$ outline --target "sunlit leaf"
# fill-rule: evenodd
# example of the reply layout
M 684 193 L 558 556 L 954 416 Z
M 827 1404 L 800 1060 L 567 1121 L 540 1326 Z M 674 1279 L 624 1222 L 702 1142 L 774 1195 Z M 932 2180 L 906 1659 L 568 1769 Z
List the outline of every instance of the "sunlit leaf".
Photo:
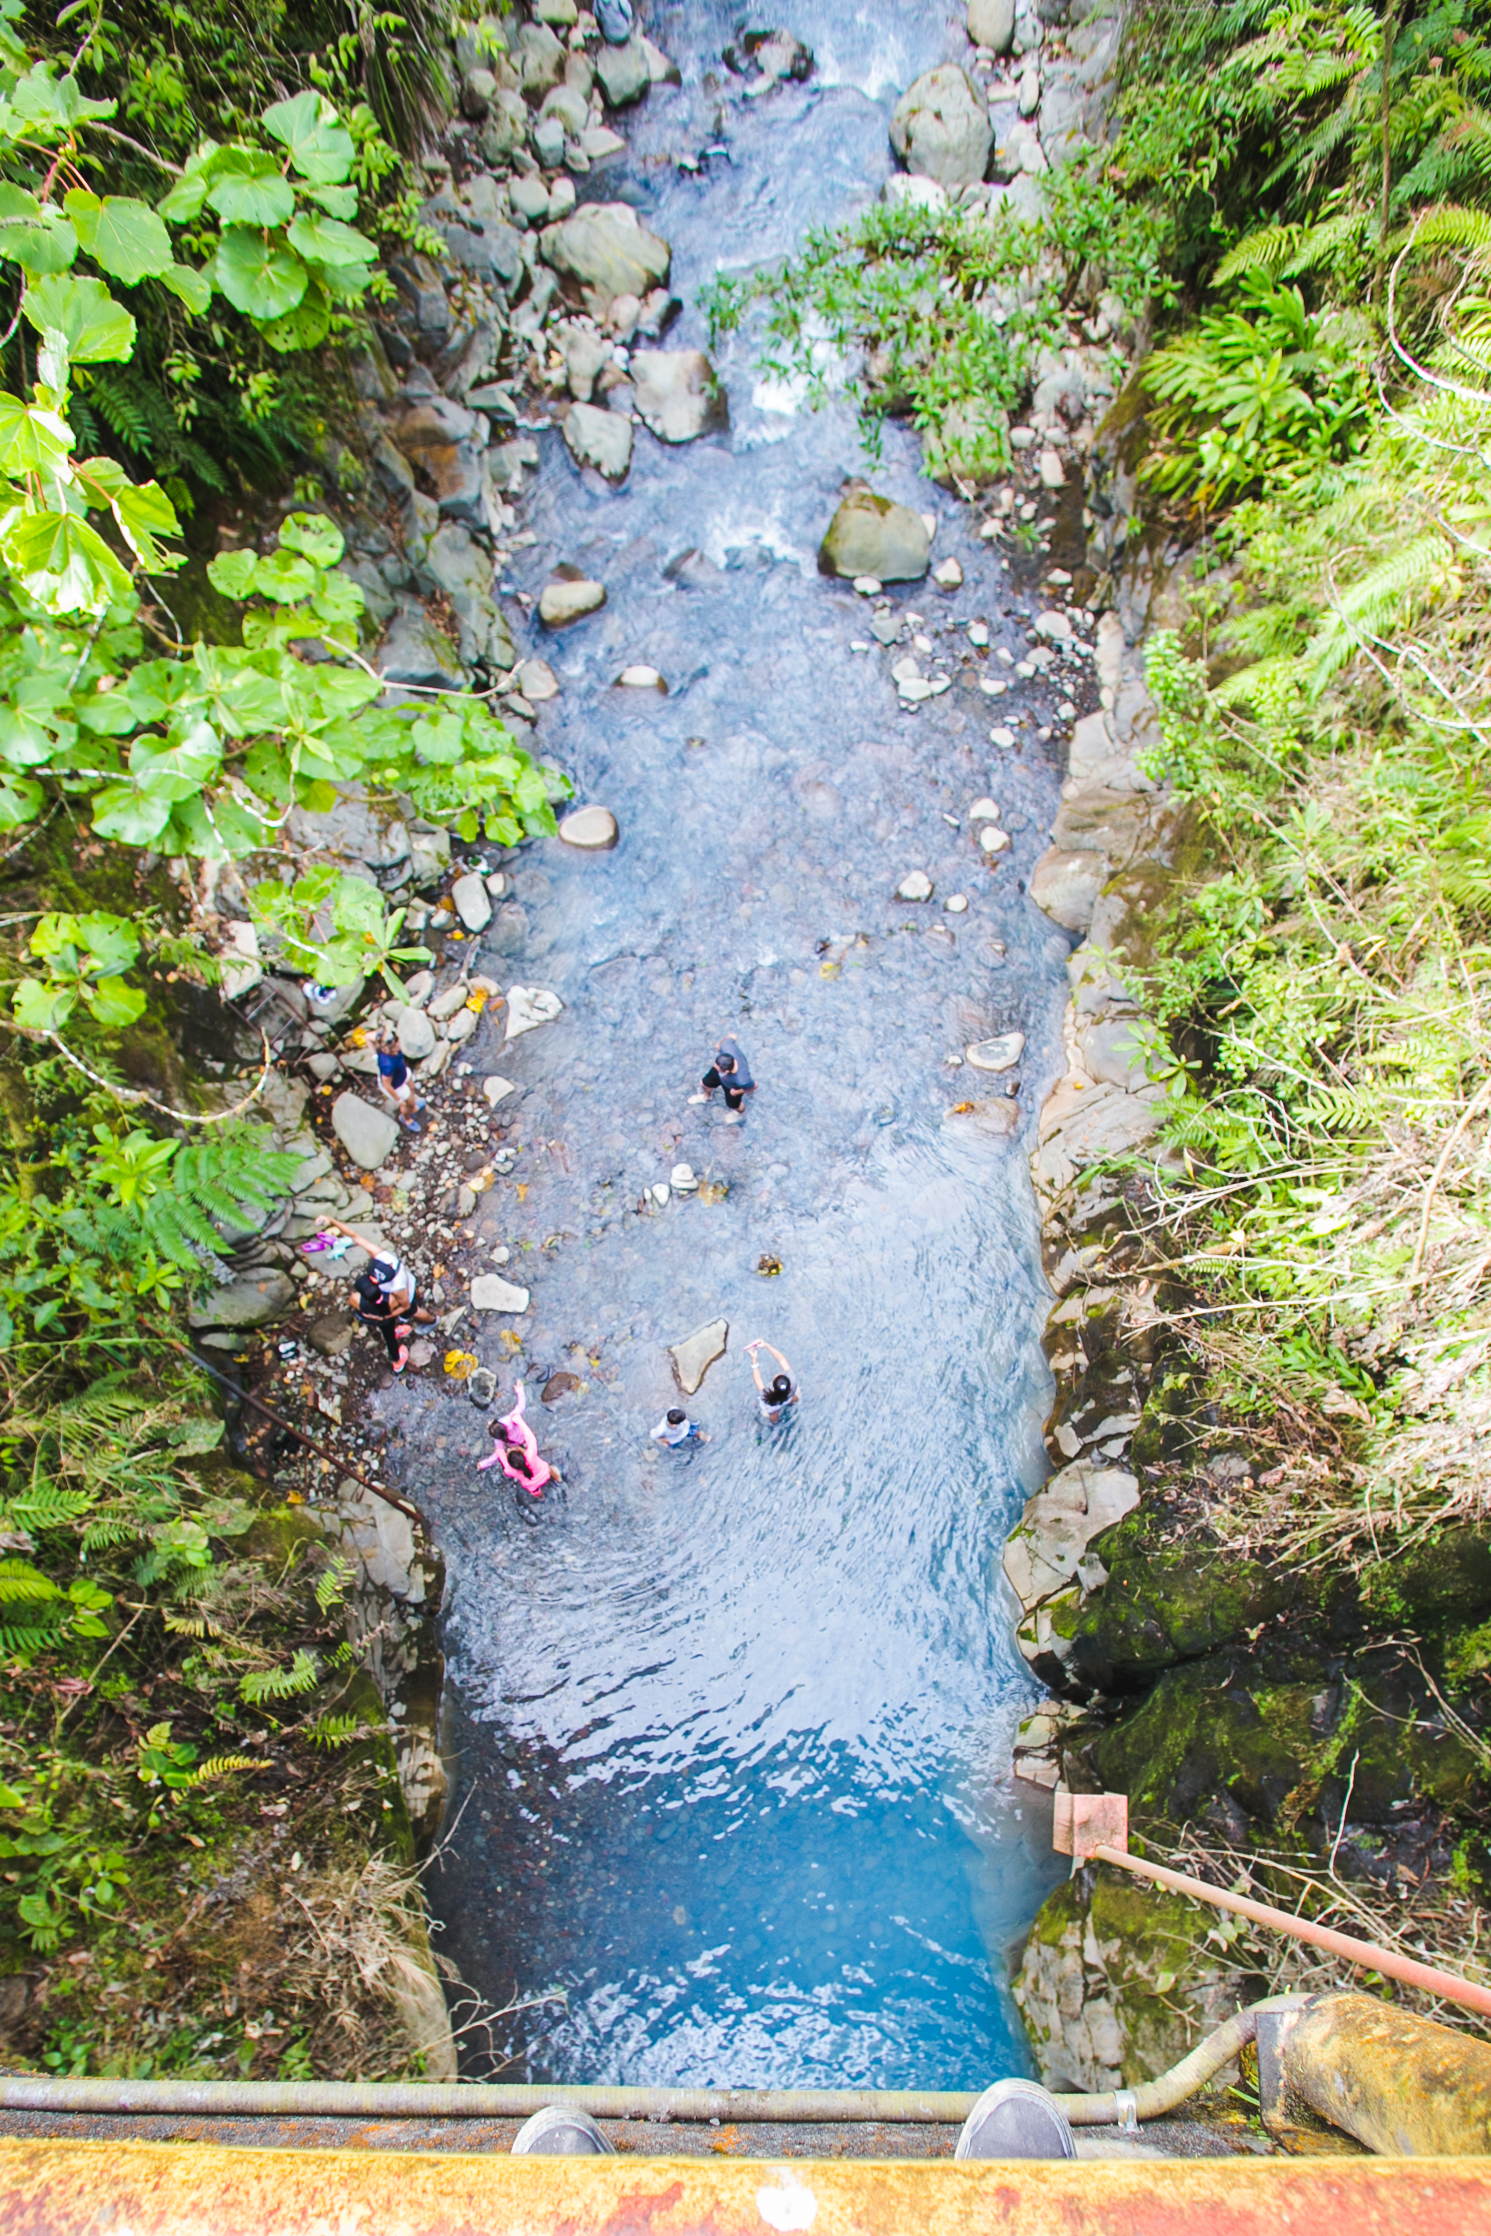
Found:
M 65 336 L 71 362 L 84 364 L 109 360 L 125 360 L 131 355 L 137 327 L 132 315 L 114 300 L 101 280 L 58 273 L 41 279 L 27 287 L 22 306 L 29 323 L 38 330 L 57 329 Z
M 41 512 L 22 516 L 8 527 L 3 538 L 3 555 L 22 580 L 29 594 L 52 612 L 95 611 L 130 594 L 130 577 L 99 535 L 76 515 Z
M 259 320 L 271 320 L 294 308 L 305 292 L 308 277 L 304 263 L 286 245 L 240 226 L 231 226 L 224 232 L 217 251 L 214 270 L 217 285 L 235 308 Z
M 340 122 L 334 108 L 318 93 L 308 90 L 265 110 L 262 121 L 269 134 L 288 148 L 295 168 L 306 180 L 321 186 L 336 185 L 348 178 L 356 150 L 351 135 Z
M 110 196 L 102 198 L 76 188 L 66 195 L 64 205 L 83 249 L 110 275 L 128 285 L 168 271 L 174 263 L 170 237 L 163 219 L 143 201 L 134 198 Z
M 297 217 L 289 227 L 287 237 L 292 247 L 309 261 L 337 266 L 369 264 L 375 260 L 377 252 L 374 244 L 368 237 L 349 225 L 314 212 L 306 212 Z
M 236 171 L 227 173 L 212 184 L 206 197 L 208 205 L 228 223 L 271 228 L 286 224 L 295 212 L 294 188 L 278 172 L 272 170 L 255 175 Z

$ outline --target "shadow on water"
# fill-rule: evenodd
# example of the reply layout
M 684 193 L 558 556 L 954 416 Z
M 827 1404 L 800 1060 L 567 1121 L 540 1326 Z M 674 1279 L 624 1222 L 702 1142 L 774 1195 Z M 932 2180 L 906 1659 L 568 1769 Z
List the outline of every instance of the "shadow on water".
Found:
M 607 857 L 532 846 L 515 868 L 525 938 L 510 975 L 563 996 L 559 1022 L 479 1060 L 517 1080 L 518 1173 L 482 1200 L 482 1246 L 505 1241 L 534 1298 L 516 1361 L 488 1329 L 484 1355 L 526 1373 L 535 1421 L 566 1482 L 531 1528 L 471 1460 L 487 1447 L 478 1416 L 428 1384 L 398 1394 L 414 1486 L 447 1557 L 448 1736 L 459 1825 L 430 1880 L 444 1950 L 488 1997 L 562 1991 L 513 2025 L 517 2067 L 536 2079 L 966 2087 L 1028 2064 L 1002 1958 L 1052 1880 L 1048 1806 L 1006 1781 L 1012 1723 L 1032 1698 L 999 1573 L 1003 1534 L 1043 1471 L 1042 1283 L 1023 1141 L 971 1139 L 942 1123 L 950 1104 L 992 1083 L 946 1065 L 970 1041 L 1015 1024 L 1027 1033 L 1023 1124 L 1057 1068 L 1065 942 L 1022 895 L 1058 795 L 1057 747 L 1036 744 L 1039 683 L 998 703 L 1029 715 L 1015 754 L 989 743 L 991 706 L 971 674 L 915 715 L 900 712 L 862 600 L 816 574 L 816 548 L 846 474 L 867 469 L 850 412 L 803 413 L 755 372 L 746 343 L 723 356 L 732 432 L 671 452 L 643 432 L 623 491 L 584 483 L 551 433 L 509 580 L 530 594 L 565 560 L 606 581 L 606 610 L 554 640 L 531 638 L 562 679 L 543 743 L 622 823 L 622 846 Z M 650 31 L 683 65 L 684 87 L 656 90 L 634 125 L 630 165 L 593 191 L 632 198 L 674 245 L 674 286 L 688 306 L 671 343 L 703 341 L 694 295 L 718 264 L 744 268 L 875 195 L 888 169 L 887 111 L 909 78 L 956 48 L 950 26 L 912 1 L 832 12 L 805 3 L 777 12 L 819 55 L 815 81 L 749 102 L 719 63 L 735 14 L 694 4 L 653 15 Z M 939 516 L 938 552 L 957 551 L 968 579 L 951 598 L 925 583 L 893 594 L 955 668 L 971 618 L 1023 652 L 1022 602 L 955 504 L 918 477 L 914 439 L 892 429 L 875 486 Z M 713 1441 L 682 1456 L 650 1447 L 647 1433 L 674 1396 L 664 1346 L 719 1315 L 732 1335 L 691 1408 Z M 686 1102 L 719 1031 L 739 1034 L 761 1085 L 744 1128 Z M 802 1375 L 803 1405 L 776 1431 L 757 1421 L 743 1342 L 769 1336 Z M 982 868 L 966 809 L 992 789 L 1015 840 L 997 872 Z M 660 1209 L 642 1194 L 685 1160 L 709 1187 Z M 629 661 L 663 670 L 667 696 L 611 687 Z M 937 882 L 931 908 L 891 898 L 913 867 Z M 562 1366 L 582 1385 L 546 1410 L 536 1387 Z M 722 146 L 691 176 L 671 159 Z

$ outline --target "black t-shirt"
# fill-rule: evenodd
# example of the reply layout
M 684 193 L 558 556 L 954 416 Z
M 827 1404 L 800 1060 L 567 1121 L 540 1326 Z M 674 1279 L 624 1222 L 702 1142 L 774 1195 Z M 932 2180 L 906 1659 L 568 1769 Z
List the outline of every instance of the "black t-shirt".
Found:
M 753 1089 L 755 1083 L 743 1051 L 733 1038 L 724 1038 L 717 1049 L 716 1066 L 722 1080 L 729 1087 L 743 1091 Z M 734 1071 L 725 1068 L 722 1058 L 734 1058 Z

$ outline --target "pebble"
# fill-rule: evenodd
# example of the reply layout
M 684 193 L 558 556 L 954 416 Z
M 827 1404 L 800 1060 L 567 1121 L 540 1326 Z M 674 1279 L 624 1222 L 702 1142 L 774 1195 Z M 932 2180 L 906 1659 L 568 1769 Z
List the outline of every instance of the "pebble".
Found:
M 1074 702 L 1066 699 L 1058 703 L 1057 713 L 1062 720 L 1075 720 L 1077 710 Z
M 1011 844 L 1009 834 L 996 826 L 988 826 L 981 830 L 979 836 L 979 846 L 986 855 L 996 855 L 1008 849 Z
M 1012 748 L 1015 743 L 1014 732 L 1006 728 L 997 727 L 991 729 L 989 733 L 990 739 L 996 746 L 1006 749 Z
M 590 805 L 571 812 L 559 823 L 558 836 L 565 844 L 580 850 L 607 850 L 616 846 L 620 834 L 614 815 L 604 806 Z
M 551 668 L 540 658 L 528 658 L 521 662 L 515 672 L 515 686 L 532 704 L 541 704 L 552 700 L 559 695 L 559 684 Z
M 855 592 L 864 597 L 876 597 L 882 594 L 883 586 L 877 577 L 865 575 L 854 578 L 852 585 Z
M 468 931 L 479 932 L 490 923 L 492 914 L 491 900 L 482 875 L 473 871 L 465 874 L 453 882 L 451 897 L 462 923 Z
M 484 1097 L 490 1106 L 494 1108 L 506 1097 L 516 1091 L 516 1083 L 497 1075 L 490 1075 L 484 1080 L 482 1090 Z
M 994 697 L 1003 696 L 1008 690 L 1009 684 L 1003 679 L 984 676 L 979 678 L 981 690 L 987 695 Z
M 462 1007 L 450 1021 L 447 1027 L 447 1040 L 452 1045 L 461 1045 L 476 1032 L 478 1020 L 476 1014 L 466 1007 Z
M 470 1303 L 476 1310 L 521 1314 L 529 1309 L 529 1291 L 508 1281 L 496 1274 L 484 1274 L 474 1278 L 471 1284 Z
M 633 689 L 651 689 L 666 695 L 667 685 L 660 671 L 646 664 L 633 664 L 625 668 L 616 679 L 618 686 Z
M 1041 450 L 1038 461 L 1038 473 L 1043 487 L 1053 490 L 1065 487 L 1065 474 L 1061 459 L 1055 449 L 1049 446 Z
M 966 912 L 968 905 L 967 896 L 959 893 L 948 896 L 944 901 L 943 906 L 946 913 L 959 914 Z
M 668 1182 L 658 1182 L 651 1187 L 650 1193 L 654 1201 L 660 1208 L 666 1206 L 670 1199 L 671 1191 Z
M 998 805 L 986 795 L 974 801 L 967 812 L 967 820 L 971 823 L 999 822 L 1000 812 Z
M 1010 1070 L 1018 1063 L 1025 1046 L 1025 1036 L 1016 1030 L 966 1047 L 965 1054 L 966 1062 L 974 1068 L 985 1072 L 998 1073 Z
M 559 579 L 546 585 L 540 596 L 538 610 L 540 620 L 545 626 L 556 629 L 566 626 L 605 606 L 607 594 L 603 584 L 585 579 Z
M 509 1262 L 511 1255 L 510 1247 L 502 1243 L 492 1247 L 491 1254 L 493 1264 L 504 1265 Z
M 921 903 L 929 901 L 933 896 L 935 888 L 932 880 L 923 871 L 915 870 L 905 875 L 895 890 L 895 897 L 906 902 Z
M 963 570 L 957 558 L 950 556 L 937 564 L 932 570 L 932 580 L 940 588 L 946 591 L 952 591 L 961 587 L 964 580 Z
M 697 1178 L 691 1166 L 685 1163 L 681 1163 L 672 1168 L 671 1183 L 673 1190 L 681 1195 L 693 1192 L 698 1188 Z
M 1070 643 L 1074 634 L 1071 622 L 1064 613 L 1054 609 L 1044 611 L 1036 617 L 1034 627 L 1039 634 L 1049 639 L 1063 643 Z
M 969 643 L 976 648 L 987 648 L 989 641 L 989 633 L 987 625 L 979 620 L 968 624 L 967 635 Z

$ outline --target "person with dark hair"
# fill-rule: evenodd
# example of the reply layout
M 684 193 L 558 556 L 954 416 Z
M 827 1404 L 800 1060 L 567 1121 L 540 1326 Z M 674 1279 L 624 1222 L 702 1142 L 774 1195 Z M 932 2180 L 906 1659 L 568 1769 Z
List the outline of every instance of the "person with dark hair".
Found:
M 415 1114 L 426 1107 L 424 1100 L 417 1097 L 407 1061 L 394 1036 L 386 1030 L 379 1035 L 377 1050 L 377 1065 L 380 1090 L 393 1105 L 400 1124 L 408 1131 L 417 1134 L 423 1132 Z
M 518 1383 L 513 1410 L 505 1417 L 493 1417 L 488 1424 L 495 1445 L 487 1459 L 477 1462 L 478 1473 L 500 1465 L 505 1475 L 537 1498 L 541 1496 L 544 1485 L 553 1478 L 554 1471 L 539 1455 L 536 1438 L 524 1415 L 524 1388 Z
M 746 1346 L 758 1395 L 758 1402 L 763 1418 L 770 1423 L 778 1422 L 786 1408 L 799 1403 L 800 1395 L 788 1363 L 783 1355 L 763 1339 L 757 1339 Z M 763 1348 L 777 1361 L 780 1370 L 768 1384 L 763 1379 L 757 1354 Z
M 426 1309 L 415 1305 L 417 1286 L 414 1275 L 408 1266 L 375 1237 L 328 1217 L 322 1222 L 326 1231 L 342 1234 L 369 1253 L 372 1262 L 367 1270 L 377 1282 L 385 1297 L 398 1317 L 408 1317 L 423 1324 L 430 1324 L 435 1316 Z
M 707 1443 L 709 1439 L 681 1408 L 673 1407 L 668 1410 L 664 1417 L 651 1432 L 653 1439 L 670 1448 L 676 1449 L 692 1443 Z
M 359 1276 L 354 1286 L 355 1310 L 362 1323 L 380 1334 L 385 1344 L 392 1370 L 396 1375 L 404 1371 L 408 1357 L 406 1341 L 410 1333 L 410 1327 L 399 1319 L 396 1311 L 371 1268 Z
M 745 1095 L 755 1090 L 755 1083 L 743 1050 L 733 1038 L 725 1037 L 718 1044 L 714 1062 L 702 1076 L 700 1092 L 690 1097 L 691 1104 L 707 1104 L 717 1089 L 722 1089 L 727 1107 L 726 1124 L 743 1123 Z

